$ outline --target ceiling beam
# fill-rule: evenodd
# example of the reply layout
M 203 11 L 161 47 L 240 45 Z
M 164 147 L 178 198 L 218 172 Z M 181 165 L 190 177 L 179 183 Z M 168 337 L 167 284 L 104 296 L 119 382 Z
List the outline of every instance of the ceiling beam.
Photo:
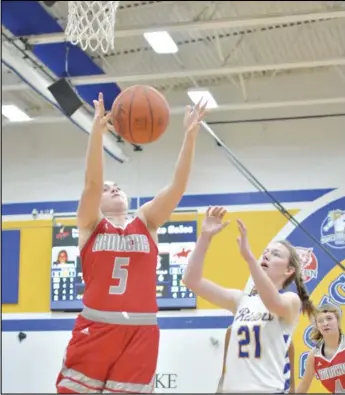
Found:
M 140 26 L 134 26 L 116 29 L 116 38 L 125 38 L 129 37 L 140 36 L 146 32 L 159 31 L 177 32 L 195 30 L 208 30 L 230 28 L 241 28 L 255 26 L 263 26 L 276 25 L 309 21 L 313 21 L 329 19 L 345 18 L 345 11 L 325 11 L 327 12 L 305 13 L 291 15 L 271 16 L 258 16 L 250 18 L 238 19 L 230 18 L 213 20 L 182 22 L 163 24 Z M 26 36 L 26 38 L 31 45 L 64 42 L 66 40 L 64 32 L 58 33 L 38 35 Z
M 345 65 L 345 56 L 344 58 L 320 60 L 300 62 L 273 64 L 245 66 L 230 66 L 214 68 L 200 69 L 195 69 L 157 73 L 122 75 L 112 76 L 104 74 L 105 75 L 84 76 L 71 78 L 70 81 L 73 85 L 90 85 L 117 82 L 115 83 L 128 82 L 137 82 L 172 79 L 177 78 L 185 78 L 190 76 L 197 77 L 201 77 L 219 75 L 242 74 L 269 71 L 278 71 L 300 69 L 304 69 Z
M 15 84 L 8 84 L 2 85 L 2 92 L 11 92 L 18 91 L 29 90 L 31 89 L 28 84 L 22 83 L 19 83 Z
M 190 76 L 197 77 L 201 77 L 217 75 L 239 75 L 247 73 L 270 71 L 277 71 L 301 69 L 308 69 L 326 67 L 335 67 L 345 65 L 345 58 L 339 58 L 337 59 L 330 59 L 319 61 L 314 61 L 287 63 L 280 64 L 228 67 L 190 70 L 186 70 L 171 72 L 142 74 L 134 75 L 117 76 L 115 77 L 107 75 L 85 76 L 72 78 L 70 82 L 75 85 L 87 85 L 100 84 L 114 82 L 120 83 L 123 82 L 131 83 L 179 78 L 186 78 Z M 7 92 L 25 90 L 30 88 L 27 84 L 20 83 L 16 84 L 3 84 L 2 89 L 3 92 Z
M 217 108 L 210 109 L 209 113 L 236 111 L 248 111 L 264 109 L 275 109 L 279 108 L 304 107 L 320 106 L 341 104 L 345 104 L 345 95 L 344 97 L 298 100 L 274 102 L 263 102 L 241 103 L 228 103 L 219 105 Z M 34 118 L 30 121 L 26 122 L 16 122 L 4 121 L 3 124 L 4 127 L 34 124 L 54 124 L 68 121 L 67 117 L 57 116 L 43 116 Z M 185 106 L 179 107 L 171 107 L 171 115 L 182 115 L 185 111 Z
M 217 107 L 213 109 L 208 110 L 209 113 L 217 112 L 240 111 L 248 111 L 264 109 L 275 109 L 280 108 L 299 107 L 304 106 L 308 107 L 319 105 L 324 105 L 345 104 L 345 95 L 344 97 L 330 98 L 313 99 L 299 100 L 266 102 L 240 103 L 233 103 L 221 104 Z M 171 109 L 171 114 L 183 114 L 185 110 L 185 107 L 175 107 Z
M 7 120 L 3 121 L 2 125 L 3 127 L 14 126 L 27 126 L 31 124 L 37 125 L 42 124 L 50 124 L 65 123 L 69 121 L 68 118 L 61 116 L 40 116 L 38 117 L 33 118 L 29 121 L 24 121 L 14 122 Z

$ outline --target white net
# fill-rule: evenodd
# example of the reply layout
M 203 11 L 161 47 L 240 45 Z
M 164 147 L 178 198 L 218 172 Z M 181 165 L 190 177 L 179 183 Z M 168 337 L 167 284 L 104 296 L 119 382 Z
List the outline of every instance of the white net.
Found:
M 116 12 L 120 1 L 68 1 L 68 19 L 65 31 L 66 39 L 75 45 L 80 45 L 83 50 L 90 49 L 95 52 L 100 48 L 105 53 L 114 49 Z

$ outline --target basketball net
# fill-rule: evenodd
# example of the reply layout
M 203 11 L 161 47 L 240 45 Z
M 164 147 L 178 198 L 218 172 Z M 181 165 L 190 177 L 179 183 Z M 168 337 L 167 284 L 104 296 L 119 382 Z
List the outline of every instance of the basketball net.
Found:
M 80 45 L 83 50 L 90 49 L 95 52 L 100 48 L 106 54 L 110 49 L 114 50 L 115 32 L 116 12 L 120 1 L 68 1 L 68 18 L 65 33 L 66 39 L 75 45 Z

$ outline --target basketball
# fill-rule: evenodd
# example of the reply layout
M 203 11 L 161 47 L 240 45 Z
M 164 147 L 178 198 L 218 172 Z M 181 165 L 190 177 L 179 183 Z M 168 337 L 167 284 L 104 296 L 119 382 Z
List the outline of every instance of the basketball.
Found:
M 139 144 L 145 144 L 154 142 L 164 133 L 167 128 L 169 122 L 170 114 L 169 106 L 164 96 L 155 89 L 149 86 L 139 85 L 135 85 L 124 90 L 115 100 L 112 106 L 112 118 L 115 131 L 125 140 L 130 143 Z

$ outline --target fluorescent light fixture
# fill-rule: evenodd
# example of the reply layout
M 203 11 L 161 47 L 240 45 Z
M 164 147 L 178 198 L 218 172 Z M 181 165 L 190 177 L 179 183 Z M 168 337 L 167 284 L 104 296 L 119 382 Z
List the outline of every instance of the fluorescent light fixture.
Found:
M 152 32 L 144 33 L 144 36 L 146 40 L 150 45 L 155 52 L 161 54 L 167 54 L 174 53 L 178 52 L 178 48 L 176 44 L 172 38 L 167 31 L 161 31 L 159 32 Z
M 24 112 L 14 105 L 2 105 L 2 114 L 12 122 L 24 122 L 29 121 L 33 118 L 31 118 Z
M 207 109 L 217 108 L 219 106 L 218 105 L 211 93 L 207 90 L 188 90 L 188 95 L 191 100 L 194 104 L 197 104 L 202 98 L 203 100 L 203 104 L 206 100 L 207 102 Z

